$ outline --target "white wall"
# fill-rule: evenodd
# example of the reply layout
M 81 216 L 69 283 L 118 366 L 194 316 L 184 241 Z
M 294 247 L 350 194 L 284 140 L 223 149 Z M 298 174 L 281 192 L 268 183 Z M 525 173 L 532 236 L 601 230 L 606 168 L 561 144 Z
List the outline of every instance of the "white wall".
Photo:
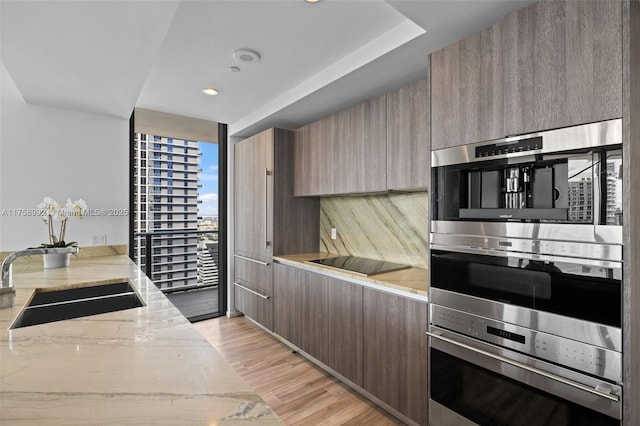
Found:
M 46 196 L 50 196 L 59 202 L 64 202 L 68 197 L 72 199 L 83 198 L 91 209 L 107 209 L 104 214 L 69 221 L 66 241 L 76 241 L 82 246 L 91 245 L 93 234 L 107 234 L 107 244 L 128 244 L 128 216 L 109 215 L 109 209 L 128 209 L 129 179 L 129 124 L 129 120 L 62 109 L 26 104 L 6 69 L 2 63 L 0 86 L 0 251 L 10 251 L 38 245 L 47 241 L 47 229 L 40 219 L 23 215 L 13 209 L 32 209 Z

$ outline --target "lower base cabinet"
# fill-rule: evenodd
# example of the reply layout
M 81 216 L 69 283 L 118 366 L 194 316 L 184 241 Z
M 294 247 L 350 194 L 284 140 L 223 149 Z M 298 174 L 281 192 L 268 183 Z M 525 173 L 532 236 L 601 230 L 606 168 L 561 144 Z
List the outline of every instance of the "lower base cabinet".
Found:
M 427 367 L 427 303 L 375 290 L 356 284 L 301 269 L 280 264 L 274 264 L 273 331 L 286 340 L 417 423 L 427 426 Z
M 271 295 L 265 294 L 261 289 L 253 289 L 243 284 L 234 283 L 234 287 L 235 305 L 236 309 L 263 326 L 269 330 L 273 330 L 273 301 Z
M 364 389 L 397 410 L 421 425 L 427 425 L 428 397 L 428 349 L 427 345 L 428 317 L 427 303 L 364 287 Z
M 318 274 L 279 264 L 274 264 L 274 332 L 327 366 L 361 387 L 363 383 L 362 349 L 363 345 L 362 302 L 362 286 Z

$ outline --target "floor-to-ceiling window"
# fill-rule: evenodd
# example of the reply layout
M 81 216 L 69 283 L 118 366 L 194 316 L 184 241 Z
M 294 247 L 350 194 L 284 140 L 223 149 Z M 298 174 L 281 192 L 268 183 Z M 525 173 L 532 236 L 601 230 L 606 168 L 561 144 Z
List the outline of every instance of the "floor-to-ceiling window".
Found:
M 224 258 L 226 251 L 222 246 L 227 239 L 221 237 L 225 230 L 221 228 L 219 205 L 225 191 L 220 191 L 221 175 L 220 160 L 224 158 L 224 149 L 220 150 L 220 144 L 209 141 L 199 141 L 156 134 L 162 132 L 169 135 L 170 130 L 160 129 L 150 133 L 136 130 L 134 114 L 131 135 L 131 200 L 132 208 L 130 250 L 131 257 L 187 318 L 193 321 L 214 317 L 225 312 L 224 271 Z

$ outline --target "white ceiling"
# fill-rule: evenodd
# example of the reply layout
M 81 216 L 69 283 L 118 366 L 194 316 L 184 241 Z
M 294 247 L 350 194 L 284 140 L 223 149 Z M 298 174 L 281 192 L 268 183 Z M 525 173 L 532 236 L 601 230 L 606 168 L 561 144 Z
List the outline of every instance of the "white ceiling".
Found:
M 29 103 L 75 109 L 127 118 L 135 106 L 175 114 L 228 123 L 230 135 L 247 136 L 268 127 L 295 128 L 329 114 L 426 76 L 427 54 L 494 23 L 510 12 L 533 2 L 525 0 L 323 0 L 313 5 L 300 0 L 192 0 L 174 1 L 164 0 L 128 1 L 94 0 L 74 1 L 46 0 L 40 1 L 0 0 L 0 57 L 24 98 Z M 261 61 L 251 64 L 240 64 L 233 59 L 233 51 L 239 48 L 250 48 L 261 53 Z M 215 86 L 221 93 L 211 98 L 200 91 L 207 86 Z M 227 69 L 234 64 L 240 67 L 240 72 L 232 73 Z

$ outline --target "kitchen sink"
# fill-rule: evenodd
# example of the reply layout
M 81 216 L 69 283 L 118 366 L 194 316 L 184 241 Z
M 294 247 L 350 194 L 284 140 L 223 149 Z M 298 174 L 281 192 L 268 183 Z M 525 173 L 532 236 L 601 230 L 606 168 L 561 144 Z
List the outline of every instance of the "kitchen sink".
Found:
M 16 319 L 9 329 L 13 329 L 46 323 L 129 309 L 145 306 L 128 281 L 109 284 L 56 290 L 38 289 L 28 304 Z

